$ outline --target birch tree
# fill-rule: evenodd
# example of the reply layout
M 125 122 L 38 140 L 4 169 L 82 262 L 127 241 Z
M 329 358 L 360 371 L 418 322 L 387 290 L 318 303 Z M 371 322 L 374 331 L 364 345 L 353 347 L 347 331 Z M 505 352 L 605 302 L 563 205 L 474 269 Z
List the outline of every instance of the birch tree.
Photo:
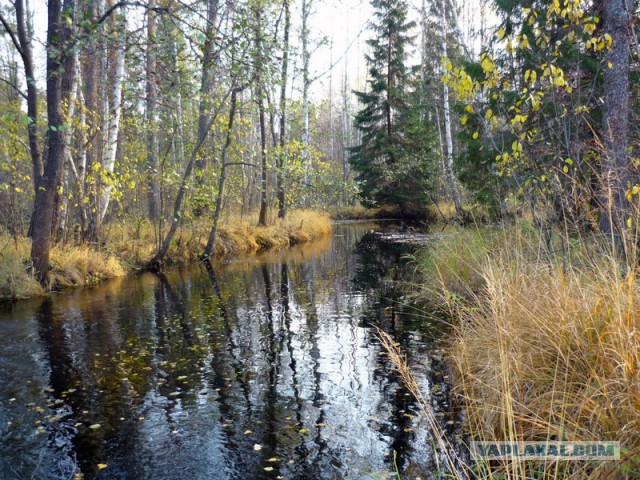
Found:
M 446 82 L 443 85 L 443 107 L 446 145 L 446 151 L 445 172 L 448 179 L 452 198 L 454 202 L 455 208 L 457 214 L 463 214 L 462 205 L 456 177 L 454 172 L 453 149 L 450 108 L 449 101 L 449 88 Z M 444 0 L 443 0 L 440 20 L 442 33 L 442 58 L 448 59 L 447 42 L 447 32 L 446 5 Z
M 116 39 L 114 43 L 115 57 L 113 68 L 111 100 L 109 105 L 108 118 L 107 140 L 105 146 L 105 151 L 103 159 L 102 170 L 107 177 L 113 174 L 116 161 L 116 154 L 117 150 L 122 109 L 122 86 L 125 73 L 126 27 L 126 11 L 119 15 L 115 15 L 111 17 L 113 22 Z M 111 193 L 113 189 L 113 182 L 107 181 L 100 194 L 97 211 L 97 224 L 98 230 L 103 221 L 108 209 Z

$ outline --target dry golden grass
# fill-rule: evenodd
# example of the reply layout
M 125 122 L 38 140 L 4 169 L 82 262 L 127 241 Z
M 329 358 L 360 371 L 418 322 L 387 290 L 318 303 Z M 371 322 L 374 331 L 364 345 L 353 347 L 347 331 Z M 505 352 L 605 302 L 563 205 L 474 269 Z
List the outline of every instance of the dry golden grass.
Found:
M 47 276 L 45 284 L 47 289 L 94 284 L 105 279 L 121 277 L 133 269 L 145 266 L 155 252 L 158 244 L 158 234 L 148 222 L 134 223 L 116 223 L 105 226 L 103 232 L 105 239 L 104 245 L 68 244 L 55 245 L 51 251 L 51 270 Z M 271 219 L 268 227 L 259 227 L 252 223 L 233 218 L 220 225 L 214 251 L 215 256 L 254 252 L 312 241 L 328 235 L 332 227 L 329 216 L 320 212 L 308 210 L 290 211 L 286 219 Z M 28 272 L 31 241 L 24 238 L 14 239 L 5 235 L 0 235 L 0 264 L 0 300 L 29 298 L 46 292 Z M 197 259 L 204 249 L 211 225 L 209 220 L 201 219 L 183 226 L 176 234 L 168 253 L 168 263 L 183 264 Z
M 295 210 L 289 212 L 286 219 L 270 218 L 267 227 L 257 226 L 255 221 L 233 217 L 229 219 L 225 217 L 220 224 L 214 248 L 214 256 L 218 257 L 231 254 L 256 252 L 262 250 L 282 247 L 314 240 L 328 234 L 331 230 L 331 219 L 327 214 L 312 210 Z M 106 234 L 108 246 L 127 264 L 133 267 L 143 266 L 155 253 L 159 240 L 159 236 L 148 222 L 142 222 L 138 224 L 128 223 L 121 223 L 110 226 Z M 166 261 L 170 264 L 184 264 L 199 258 L 205 247 L 211 226 L 210 219 L 202 218 L 185 223 L 177 232 L 168 251 Z
M 119 259 L 113 254 L 103 250 L 90 248 L 86 245 L 55 245 L 51 250 L 51 271 L 49 275 L 50 286 L 77 286 L 93 284 L 106 279 L 124 276 L 126 272 Z
M 24 299 L 37 296 L 44 294 L 44 290 L 36 279 L 27 272 L 28 264 L 27 260 L 29 257 L 31 245 L 30 241 L 22 238 L 13 238 L 7 235 L 0 235 L 0 300 L 13 300 Z
M 633 273 L 627 273 L 613 258 L 601 256 L 595 264 L 586 262 L 577 246 L 576 261 L 562 264 L 552 257 L 541 255 L 537 237 L 514 228 L 505 233 L 460 231 L 437 242 L 428 265 L 436 273 L 441 295 L 453 316 L 454 331 L 449 355 L 455 371 L 454 387 L 466 402 L 468 431 L 473 439 L 489 441 L 557 440 L 580 441 L 620 441 L 623 449 L 622 462 L 509 462 L 481 465 L 480 478 L 526 478 L 617 479 L 638 478 L 640 473 L 640 292 Z M 464 302 L 459 301 L 460 290 L 466 297 Z
M 331 218 L 338 220 L 364 220 L 390 218 L 401 218 L 401 214 L 398 208 L 393 206 L 384 206 L 373 208 L 367 208 L 358 204 L 359 205 L 331 208 L 327 210 Z

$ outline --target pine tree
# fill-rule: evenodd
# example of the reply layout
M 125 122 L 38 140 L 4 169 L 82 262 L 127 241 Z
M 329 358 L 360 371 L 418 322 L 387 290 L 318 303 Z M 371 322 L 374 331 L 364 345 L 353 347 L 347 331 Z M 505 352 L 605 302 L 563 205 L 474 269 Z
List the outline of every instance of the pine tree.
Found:
M 350 160 L 361 186 L 361 196 L 366 204 L 395 204 L 403 208 L 410 206 L 421 206 L 428 203 L 430 171 L 429 136 L 419 118 L 419 107 L 413 85 L 413 70 L 407 67 L 407 50 L 413 43 L 411 32 L 416 23 L 408 21 L 408 8 L 405 0 L 372 0 L 374 15 L 372 26 L 375 37 L 367 41 L 371 52 L 365 56 L 369 69 L 368 92 L 354 92 L 362 106 L 355 119 L 356 126 L 361 132 L 361 144 L 351 148 Z

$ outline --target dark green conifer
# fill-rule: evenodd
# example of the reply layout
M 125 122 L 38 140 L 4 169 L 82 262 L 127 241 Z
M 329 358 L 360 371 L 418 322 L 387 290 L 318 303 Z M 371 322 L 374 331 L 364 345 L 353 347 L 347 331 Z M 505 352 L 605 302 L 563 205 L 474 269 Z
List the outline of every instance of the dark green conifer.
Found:
M 362 106 L 355 119 L 356 126 L 361 133 L 361 143 L 351 149 L 350 161 L 360 182 L 363 201 L 369 204 L 395 204 L 402 208 L 422 206 L 429 202 L 431 163 L 430 147 L 433 142 L 428 127 L 420 122 L 412 69 L 407 66 L 408 49 L 413 43 L 411 32 L 416 24 L 408 20 L 408 8 L 405 0 L 372 0 L 374 19 L 371 26 L 375 36 L 366 42 L 371 50 L 366 56 L 369 72 L 367 92 L 354 92 Z

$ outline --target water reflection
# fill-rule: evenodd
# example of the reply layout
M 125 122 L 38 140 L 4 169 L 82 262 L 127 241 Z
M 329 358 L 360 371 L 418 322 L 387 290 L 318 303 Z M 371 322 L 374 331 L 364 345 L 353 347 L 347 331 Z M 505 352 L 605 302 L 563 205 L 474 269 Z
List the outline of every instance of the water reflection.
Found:
M 397 280 L 402 278 L 401 248 L 380 247 L 367 232 L 378 225 L 358 224 L 338 227 L 333 237 L 325 242 L 251 258 L 169 272 L 165 277 L 148 274 L 34 303 L 22 303 L 0 315 L 0 331 L 5 342 L 0 353 L 0 478 L 68 479 L 80 472 L 87 478 L 132 479 L 262 479 L 384 478 L 395 469 L 427 478 L 435 471 L 429 440 L 410 395 L 401 387 L 375 336 L 372 325 L 380 325 L 400 342 L 425 389 L 429 388 L 433 372 L 430 359 L 434 350 L 432 335 L 398 303 Z

